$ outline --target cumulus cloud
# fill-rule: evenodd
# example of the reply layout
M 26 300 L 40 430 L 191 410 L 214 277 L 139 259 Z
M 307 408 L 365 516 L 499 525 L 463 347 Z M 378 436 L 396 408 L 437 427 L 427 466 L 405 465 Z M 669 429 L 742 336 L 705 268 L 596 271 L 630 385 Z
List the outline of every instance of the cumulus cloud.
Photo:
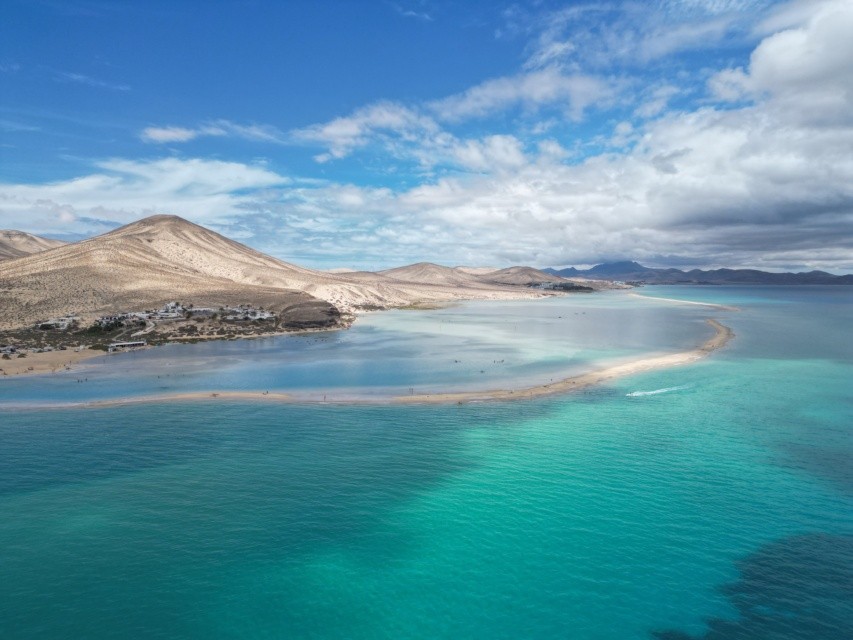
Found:
M 710 78 L 708 84 L 710 92 L 718 99 L 732 101 L 757 100 L 776 117 L 800 125 L 825 126 L 849 124 L 853 121 L 853 41 L 849 36 L 853 29 L 853 6 L 845 0 L 812 4 L 812 11 L 807 15 L 797 12 L 798 24 L 767 36 L 753 51 L 748 68 L 724 69 Z M 795 20 L 789 15 L 786 22 L 791 23 Z
M 324 162 L 334 158 L 343 158 L 357 148 L 365 146 L 385 136 L 392 135 L 404 141 L 416 141 L 422 139 L 424 135 L 438 132 L 439 127 L 434 120 L 420 113 L 416 110 L 397 103 L 384 101 L 363 107 L 348 116 L 337 118 L 329 122 L 314 125 L 291 132 L 292 140 L 305 143 L 318 143 L 328 147 L 328 152 L 317 156 L 318 161 Z
M 409 106 L 387 101 L 367 105 L 346 116 L 290 132 L 290 140 L 296 143 L 321 145 L 328 150 L 315 156 L 315 160 L 322 163 L 346 157 L 356 150 L 374 145 L 396 156 L 414 159 L 426 168 L 445 163 L 454 164 L 479 171 L 484 169 L 486 163 L 476 159 L 477 155 L 483 156 L 483 145 L 501 145 L 502 136 L 487 136 L 491 141 L 462 140 L 446 130 L 445 126 L 515 108 L 534 113 L 544 107 L 554 107 L 574 121 L 580 120 L 586 110 L 595 104 L 603 104 L 614 99 L 618 83 L 580 74 L 567 75 L 556 69 L 545 69 L 489 80 L 458 94 L 418 106 Z M 495 165 L 505 165 L 497 148 L 493 148 L 488 155 L 496 160 Z
M 524 153 L 522 144 L 516 137 L 505 135 L 494 135 L 481 140 L 467 140 L 454 146 L 453 152 L 460 165 L 474 171 L 492 171 L 496 169 L 511 169 L 518 168 L 526 164 L 527 160 Z

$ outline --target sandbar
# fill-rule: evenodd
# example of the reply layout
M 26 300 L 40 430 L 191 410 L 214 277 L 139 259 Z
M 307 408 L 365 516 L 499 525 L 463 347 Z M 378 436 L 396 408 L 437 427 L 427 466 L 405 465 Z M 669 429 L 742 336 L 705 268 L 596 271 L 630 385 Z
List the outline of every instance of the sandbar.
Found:
M 652 296 L 631 292 L 628 295 L 649 300 L 659 301 L 677 304 L 694 305 L 712 308 L 727 311 L 740 311 L 740 308 L 733 306 L 716 303 L 693 301 L 656 296 Z
M 502 401 L 513 401 L 572 393 L 609 381 L 643 372 L 690 364 L 702 359 L 726 345 L 735 335 L 732 329 L 713 319 L 706 319 L 707 323 L 715 329 L 715 334 L 696 349 L 661 355 L 652 355 L 566 378 L 547 384 L 515 389 L 493 389 L 478 391 L 444 392 L 374 397 L 363 396 L 347 397 L 332 390 L 325 392 L 312 392 L 310 396 L 272 391 L 214 391 L 151 395 L 55 405 L 43 405 L 38 408 L 86 408 L 109 407 L 153 403 L 189 401 L 195 402 L 202 401 L 216 402 L 227 401 L 255 401 L 297 404 L 362 405 L 419 405 L 464 404 L 475 402 Z

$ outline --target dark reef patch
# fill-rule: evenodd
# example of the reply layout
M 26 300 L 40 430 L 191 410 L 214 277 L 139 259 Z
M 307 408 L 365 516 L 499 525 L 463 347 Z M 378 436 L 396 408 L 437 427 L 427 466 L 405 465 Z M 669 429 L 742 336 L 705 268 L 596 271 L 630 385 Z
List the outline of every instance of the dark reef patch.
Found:
M 734 620 L 715 618 L 708 621 L 709 630 L 700 636 L 693 636 L 677 630 L 656 631 L 650 635 L 659 640 L 839 640 L 853 638 L 853 535 L 835 535 L 816 533 L 783 538 L 768 544 L 739 562 L 740 580 L 721 588 L 738 611 L 738 618 Z

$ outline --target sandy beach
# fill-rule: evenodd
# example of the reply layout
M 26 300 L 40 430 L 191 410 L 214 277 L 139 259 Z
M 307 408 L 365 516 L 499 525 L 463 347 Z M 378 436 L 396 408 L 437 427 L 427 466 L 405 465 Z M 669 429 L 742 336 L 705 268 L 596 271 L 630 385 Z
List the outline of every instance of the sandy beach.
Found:
M 108 407 L 161 402 L 202 401 L 256 401 L 298 404 L 388 405 L 393 404 L 462 404 L 474 402 L 521 400 L 574 392 L 616 379 L 639 373 L 693 363 L 724 347 L 736 335 L 730 328 L 713 319 L 706 319 L 707 323 L 715 329 L 715 334 L 700 346 L 688 351 L 645 357 L 562 379 L 548 384 L 514 389 L 492 389 L 479 391 L 447 392 L 376 397 L 351 397 L 330 391 L 324 395 L 320 392 L 314 392 L 310 396 L 279 392 L 257 391 L 216 391 L 153 395 L 88 402 L 46 406 L 45 408 L 61 408 L 78 407 L 83 408 Z
M 53 373 L 72 369 L 74 365 L 86 360 L 105 355 L 104 351 L 85 348 L 78 351 L 71 349 L 38 353 L 28 352 L 24 358 L 20 358 L 13 353 L 9 360 L 0 360 L 0 376 L 34 375 L 39 374 Z

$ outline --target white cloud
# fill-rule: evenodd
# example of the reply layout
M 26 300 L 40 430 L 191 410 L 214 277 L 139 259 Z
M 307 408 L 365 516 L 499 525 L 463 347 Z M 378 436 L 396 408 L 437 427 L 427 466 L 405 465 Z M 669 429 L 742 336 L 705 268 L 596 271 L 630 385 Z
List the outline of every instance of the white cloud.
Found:
M 475 159 L 479 143 L 467 140 L 460 141 L 440 126 L 439 121 L 451 125 L 474 118 L 482 118 L 498 112 L 520 107 L 532 115 L 543 107 L 555 108 L 574 121 L 582 119 L 585 111 L 592 106 L 610 103 L 617 94 L 617 82 L 578 74 L 565 75 L 556 67 L 489 80 L 460 93 L 428 103 L 421 107 L 385 101 L 365 106 L 346 116 L 290 132 L 290 140 L 297 143 L 320 144 L 328 150 L 314 157 L 320 163 L 346 157 L 357 149 L 375 145 L 397 157 L 415 158 L 425 169 L 441 163 L 450 163 L 480 170 L 485 164 Z M 530 129 L 541 134 L 548 129 L 548 122 L 538 121 Z
M 516 137 L 505 135 L 494 135 L 481 140 L 467 140 L 454 146 L 453 154 L 461 166 L 474 171 L 488 171 L 512 169 L 518 168 L 526 164 L 527 160 L 524 153 L 522 144 Z
M 0 184 L 0 218 L 6 228 L 36 228 L 46 231 L 64 232 L 72 220 L 90 218 L 117 223 L 124 223 L 155 213 L 177 214 L 199 222 L 213 221 L 233 213 L 254 200 L 264 189 L 285 185 L 289 180 L 264 168 L 237 163 L 195 159 L 187 160 L 169 158 L 152 161 L 108 160 L 97 164 L 98 172 L 70 180 L 46 184 Z
M 197 138 L 200 135 L 205 135 L 199 130 L 168 126 L 166 127 L 148 127 L 141 132 L 140 137 L 144 142 L 161 143 L 184 142 Z
M 611 100 L 616 94 L 614 83 L 603 79 L 581 74 L 565 74 L 555 67 L 489 80 L 460 93 L 431 103 L 427 106 L 442 120 L 457 122 L 465 119 L 482 117 L 504 110 L 519 106 L 529 110 L 534 110 L 545 105 L 559 105 L 573 120 L 579 120 L 587 108 L 594 104 Z
M 242 125 L 221 119 L 204 123 L 196 128 L 190 128 L 175 126 L 153 126 L 145 128 L 140 132 L 139 137 L 143 142 L 160 144 L 186 142 L 200 137 L 219 136 L 231 136 L 254 141 L 267 142 L 281 144 L 285 142 L 283 134 L 277 129 L 270 125 Z
M 791 0 L 772 7 L 770 11 L 757 23 L 752 31 L 760 37 L 765 37 L 774 33 L 788 29 L 802 26 L 809 21 L 822 4 L 832 3 L 837 0 Z
M 531 38 L 526 49 L 526 68 L 533 70 L 557 65 L 574 72 L 643 66 L 684 51 L 710 49 L 732 37 L 749 37 L 753 25 L 765 15 L 766 7 L 772 0 L 660 0 L 654 3 L 587 3 L 542 13 L 535 9 L 514 11 L 509 14 L 513 22 L 511 31 L 527 33 Z
M 644 96 L 641 104 L 635 109 L 634 114 L 642 118 L 649 118 L 657 116 L 667 108 L 670 100 L 674 97 L 680 94 L 682 90 L 671 84 L 664 84 L 653 89 Z
M 62 82 L 69 82 L 97 88 L 104 88 L 113 90 L 126 92 L 131 90 L 131 86 L 124 84 L 117 84 L 108 82 L 82 74 L 67 72 L 57 72 L 56 77 L 57 81 Z
M 778 116 L 801 124 L 824 125 L 853 122 L 853 37 L 853 5 L 847 0 L 837 0 L 830 2 L 815 3 L 811 14 L 806 18 L 800 15 L 800 25 L 768 35 L 753 51 L 748 69 L 727 69 L 716 74 L 709 81 L 709 90 L 720 99 L 739 100 L 748 97 L 757 100 L 767 100 L 767 108 L 778 112 Z
M 741 68 L 736 69 L 725 69 L 713 75 L 708 81 L 708 88 L 712 96 L 717 100 L 725 102 L 735 102 L 743 100 L 749 97 L 751 92 L 750 83 L 748 76 Z
M 355 149 L 372 143 L 378 138 L 392 134 L 404 141 L 415 141 L 420 139 L 426 134 L 438 133 L 439 128 L 433 120 L 411 108 L 392 102 L 379 102 L 359 109 L 350 115 L 337 118 L 327 123 L 317 124 L 291 132 L 291 138 L 296 142 L 318 143 L 328 147 L 329 152 L 316 157 L 318 161 L 343 158 Z
M 393 2 L 387 2 L 401 17 L 412 18 L 427 22 L 432 22 L 434 19 L 427 11 L 412 9 Z

